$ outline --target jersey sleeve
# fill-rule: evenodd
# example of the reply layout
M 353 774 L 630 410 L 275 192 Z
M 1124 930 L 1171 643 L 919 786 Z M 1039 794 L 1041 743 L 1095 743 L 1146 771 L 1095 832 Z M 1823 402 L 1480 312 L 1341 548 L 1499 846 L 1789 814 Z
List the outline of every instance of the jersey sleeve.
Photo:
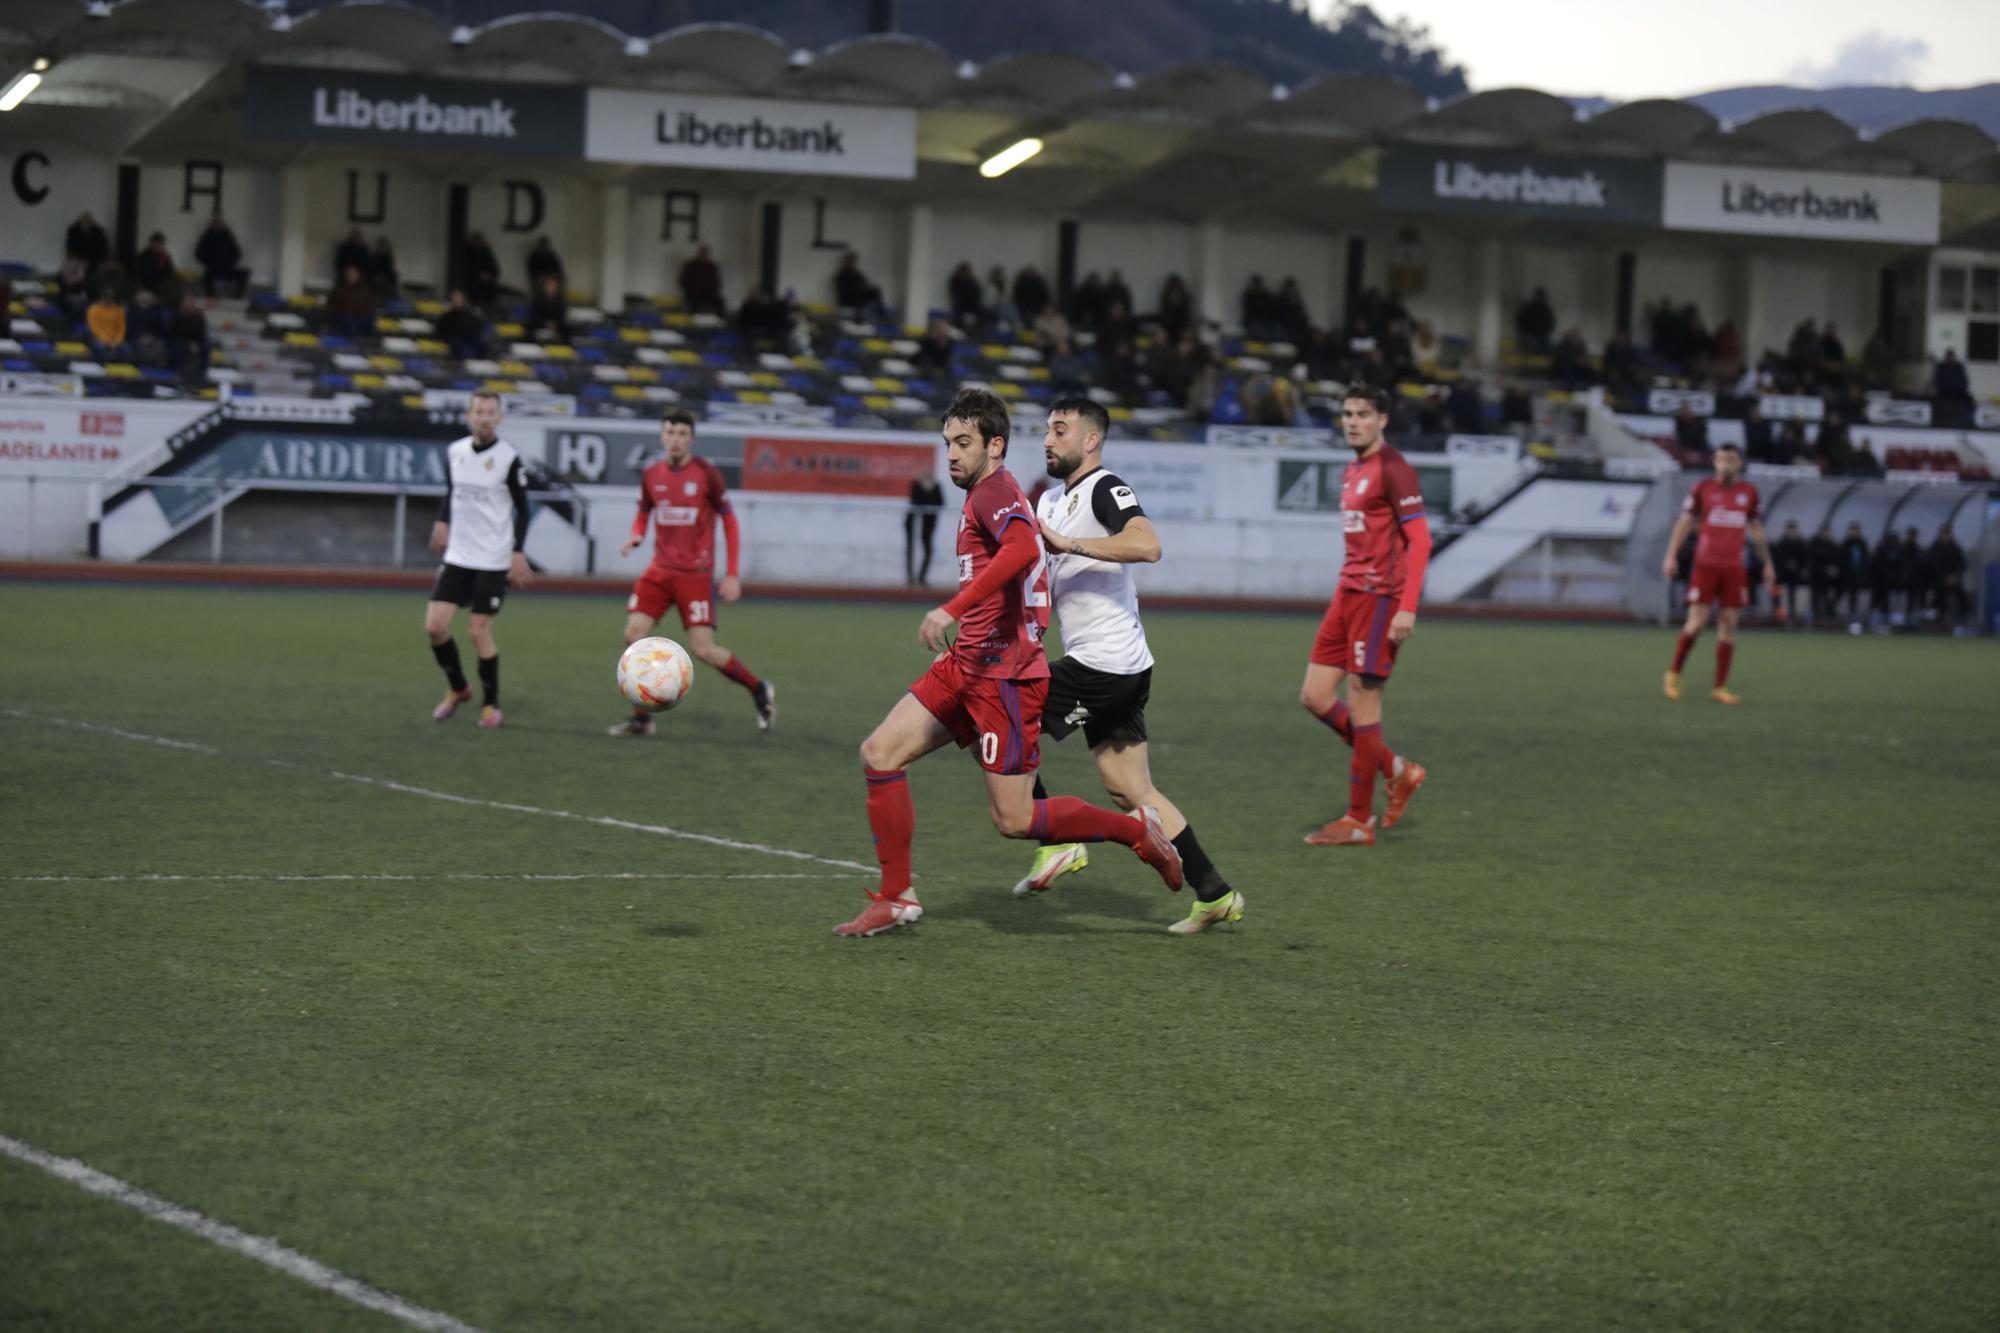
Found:
M 1383 481 L 1385 497 L 1399 526 L 1425 517 L 1422 494 L 1415 469 L 1400 456 L 1384 460 Z
M 1689 491 L 1683 506 L 1683 512 L 1690 515 L 1699 515 L 1701 511 L 1700 497 L 1706 482 L 1697 482 Z
M 709 503 L 718 515 L 729 515 L 732 511 L 728 496 L 726 484 L 719 468 L 711 463 L 706 468 Z
M 513 551 L 523 551 L 530 520 L 530 503 L 527 490 L 525 472 L 521 459 L 517 456 L 510 465 L 506 480 L 507 487 L 513 504 Z
M 1755 486 L 1748 487 L 1749 501 L 1746 514 L 1746 521 L 1761 521 L 1763 515 L 1761 507 L 1761 495 Z
M 1039 531 L 1034 512 L 1025 496 L 1016 489 L 1011 497 L 1002 492 L 998 496 L 980 497 L 975 516 L 975 524 L 997 543 L 1001 541 L 1007 525 L 1016 520 L 1026 522 L 1032 530 Z
M 1132 488 L 1115 475 L 1108 474 L 1099 481 L 1092 493 L 1092 515 L 1111 534 L 1120 533 L 1133 518 L 1145 517 L 1145 513 Z

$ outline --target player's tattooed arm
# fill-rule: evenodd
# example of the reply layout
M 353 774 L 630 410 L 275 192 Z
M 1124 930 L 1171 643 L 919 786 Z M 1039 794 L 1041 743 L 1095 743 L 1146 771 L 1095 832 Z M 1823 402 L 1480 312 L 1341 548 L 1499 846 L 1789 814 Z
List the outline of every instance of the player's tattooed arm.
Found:
M 1118 563 L 1150 563 L 1160 560 L 1162 551 L 1157 532 L 1147 518 L 1140 517 L 1129 520 L 1122 531 L 1107 537 L 1095 538 L 1075 538 L 1059 533 L 1045 522 L 1041 524 L 1044 541 L 1052 552 Z

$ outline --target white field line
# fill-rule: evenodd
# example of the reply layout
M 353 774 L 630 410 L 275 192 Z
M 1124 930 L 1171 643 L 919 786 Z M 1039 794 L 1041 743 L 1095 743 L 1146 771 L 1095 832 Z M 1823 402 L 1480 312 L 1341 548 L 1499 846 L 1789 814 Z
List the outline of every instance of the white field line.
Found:
M 214 757 L 237 758 L 423 798 L 514 813 L 575 821 L 818 864 L 872 874 L 877 868 L 853 862 L 770 845 L 715 836 L 661 825 L 462 795 L 339 770 L 312 770 L 294 762 L 247 755 L 236 755 L 201 744 L 101 724 L 4 708 L 0 716 L 72 728 Z
M 820 881 L 827 877 L 811 872 L 706 874 L 696 873 L 617 872 L 613 873 L 470 873 L 414 874 L 365 873 L 294 874 L 215 873 L 211 874 L 151 873 L 88 875 L 44 874 L 0 874 L 0 883 L 158 883 L 225 882 L 291 883 L 489 881 L 521 883 L 623 881 Z
M 153 1195 L 70 1158 L 56 1156 L 5 1135 L 0 1135 L 0 1153 L 42 1170 L 88 1192 L 130 1207 L 160 1222 L 192 1234 L 353 1303 L 383 1313 L 412 1328 L 448 1333 L 480 1333 L 475 1327 L 354 1279 L 265 1237 L 254 1236 Z

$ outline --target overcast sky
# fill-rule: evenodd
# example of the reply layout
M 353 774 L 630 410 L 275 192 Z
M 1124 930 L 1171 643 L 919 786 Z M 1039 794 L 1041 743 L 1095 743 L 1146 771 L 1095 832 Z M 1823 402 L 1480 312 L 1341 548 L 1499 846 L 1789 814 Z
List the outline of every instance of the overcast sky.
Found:
M 2000 82 L 2000 0 L 1677 0 L 1375 0 L 1374 9 L 1385 18 L 1405 17 L 1427 26 L 1452 61 L 1464 66 L 1474 90 L 1523 85 L 1562 95 L 1602 94 L 1617 100 L 1684 95 L 1743 85 L 1785 83 L 1812 86 L 1886 82 L 1934 89 Z M 1312 0 L 1315 10 L 1333 11 L 1339 0 Z

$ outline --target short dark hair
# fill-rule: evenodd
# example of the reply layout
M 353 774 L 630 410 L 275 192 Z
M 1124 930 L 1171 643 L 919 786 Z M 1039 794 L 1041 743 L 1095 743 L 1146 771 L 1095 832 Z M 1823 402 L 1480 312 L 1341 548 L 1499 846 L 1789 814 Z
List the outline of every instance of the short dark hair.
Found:
M 1065 412 L 1073 414 L 1084 424 L 1087 430 L 1094 430 L 1103 439 L 1108 439 L 1110 418 L 1104 406 L 1088 396 L 1075 395 L 1058 398 L 1047 408 L 1050 416 Z
M 1011 436 L 1009 413 L 1005 401 L 988 389 L 967 387 L 959 390 L 941 418 L 941 424 L 955 419 L 972 422 L 980 433 L 982 443 L 990 445 L 995 438 L 1005 440 Z
M 1380 386 L 1357 381 L 1347 385 L 1342 394 L 1341 403 L 1352 400 L 1362 400 L 1368 402 L 1379 414 L 1386 416 L 1390 414 L 1391 399 L 1387 390 Z
M 497 405 L 502 404 L 502 397 L 498 391 L 488 388 L 480 388 L 472 391 L 468 397 L 468 409 L 472 402 L 482 398 L 490 399 Z
M 676 407 L 666 412 L 661 419 L 661 425 L 675 424 L 687 426 L 692 432 L 696 424 L 695 419 L 691 413 L 685 409 Z
M 1744 452 L 1741 447 L 1731 442 L 1725 442 L 1718 445 L 1715 450 L 1716 453 L 1730 452 L 1740 455 Z

